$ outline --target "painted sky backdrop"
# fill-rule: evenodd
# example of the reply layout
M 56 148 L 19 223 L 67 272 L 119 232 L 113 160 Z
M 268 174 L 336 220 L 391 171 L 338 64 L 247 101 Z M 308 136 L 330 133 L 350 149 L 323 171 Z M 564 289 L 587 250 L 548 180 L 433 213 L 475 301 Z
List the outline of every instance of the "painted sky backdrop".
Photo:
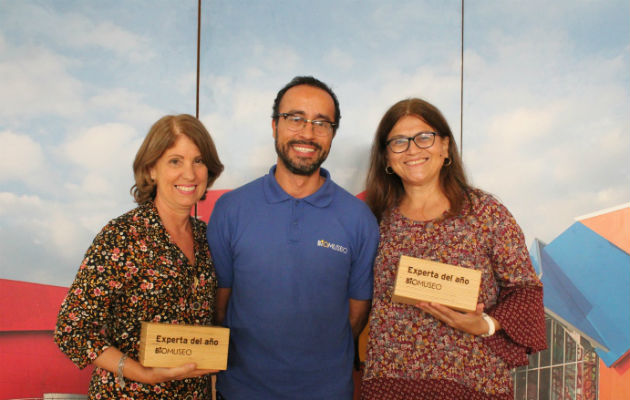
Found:
M 132 184 L 131 164 L 137 148 L 152 123 L 166 113 L 195 113 L 197 1 L 136 0 L 132 1 L 0 0 L 0 278 L 69 285 L 93 236 L 110 219 L 134 207 L 129 191 Z M 630 4 L 625 0 L 493 1 L 468 1 L 465 5 L 463 132 L 463 158 L 471 183 L 496 195 L 518 219 L 530 245 L 534 238 L 549 242 L 571 224 L 574 217 L 630 201 Z M 317 1 L 317 8 L 312 1 L 202 1 L 200 117 L 213 135 L 226 170 L 213 187 L 217 189 L 235 188 L 267 172 L 275 160 L 270 119 L 272 102 L 278 89 L 296 75 L 314 75 L 331 85 L 340 99 L 342 119 L 329 159 L 324 164 L 338 183 L 354 194 L 363 190 L 371 140 L 380 117 L 391 104 L 410 95 L 425 98 L 442 110 L 459 142 L 460 131 L 460 67 L 461 1 Z

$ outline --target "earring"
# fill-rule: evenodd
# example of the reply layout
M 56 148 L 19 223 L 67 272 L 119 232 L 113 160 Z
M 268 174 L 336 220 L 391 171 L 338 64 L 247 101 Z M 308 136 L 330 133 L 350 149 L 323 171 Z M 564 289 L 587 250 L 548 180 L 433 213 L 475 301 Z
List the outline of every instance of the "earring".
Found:
M 390 175 L 394 174 L 394 171 L 392 167 L 388 165 L 387 167 L 386 165 L 385 172 L 386 174 Z
M 452 160 L 450 158 L 446 157 L 444 160 L 443 166 L 446 167 L 451 165 L 452 164 Z

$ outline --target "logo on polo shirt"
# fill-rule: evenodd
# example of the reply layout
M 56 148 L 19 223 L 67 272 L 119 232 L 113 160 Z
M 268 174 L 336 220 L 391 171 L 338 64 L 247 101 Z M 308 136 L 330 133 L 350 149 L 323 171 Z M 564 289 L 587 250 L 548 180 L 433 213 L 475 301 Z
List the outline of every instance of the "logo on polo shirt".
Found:
M 325 240 L 321 239 L 317 241 L 317 246 L 327 248 L 341 253 L 346 254 L 348 253 L 348 249 L 345 247 L 338 244 L 331 243 Z

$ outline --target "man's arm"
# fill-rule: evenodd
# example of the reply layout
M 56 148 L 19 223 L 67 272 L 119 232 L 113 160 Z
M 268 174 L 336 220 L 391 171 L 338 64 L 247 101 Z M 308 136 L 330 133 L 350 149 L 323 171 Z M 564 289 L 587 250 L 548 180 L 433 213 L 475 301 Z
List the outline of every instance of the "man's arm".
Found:
M 225 318 L 228 303 L 231 293 L 231 288 L 217 288 L 215 310 L 215 323 L 218 325 L 223 325 Z
M 231 248 L 231 225 L 227 222 L 230 220 L 226 200 L 229 193 L 219 198 L 216 202 L 207 227 L 207 239 L 216 272 L 218 287 L 216 292 L 214 318 L 215 324 L 220 325 L 224 325 L 227 310 L 228 302 L 231 296 L 231 291 L 233 275 L 233 262 Z
M 367 322 L 368 316 L 371 306 L 371 300 L 363 300 L 349 299 L 349 318 L 352 329 L 354 339 L 358 338 L 358 337 L 365 326 Z

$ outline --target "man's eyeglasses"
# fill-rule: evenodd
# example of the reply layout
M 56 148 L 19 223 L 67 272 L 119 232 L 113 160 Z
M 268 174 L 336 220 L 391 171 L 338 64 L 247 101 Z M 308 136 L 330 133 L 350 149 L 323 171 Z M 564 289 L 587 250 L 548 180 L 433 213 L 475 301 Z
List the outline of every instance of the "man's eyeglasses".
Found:
M 436 135 L 440 135 L 435 132 L 421 132 L 411 137 L 398 137 L 390 139 L 386 142 L 386 146 L 394 153 L 402 153 L 408 150 L 411 142 L 412 140 L 416 146 L 421 149 L 425 149 L 430 147 L 434 144 Z
M 295 114 L 285 113 L 281 113 L 277 115 L 283 118 L 286 122 L 288 129 L 292 131 L 300 131 L 304 129 L 307 123 L 311 123 L 314 134 L 320 136 L 326 136 L 333 132 L 333 128 L 337 125 L 335 123 L 325 120 L 310 120 L 303 117 Z

